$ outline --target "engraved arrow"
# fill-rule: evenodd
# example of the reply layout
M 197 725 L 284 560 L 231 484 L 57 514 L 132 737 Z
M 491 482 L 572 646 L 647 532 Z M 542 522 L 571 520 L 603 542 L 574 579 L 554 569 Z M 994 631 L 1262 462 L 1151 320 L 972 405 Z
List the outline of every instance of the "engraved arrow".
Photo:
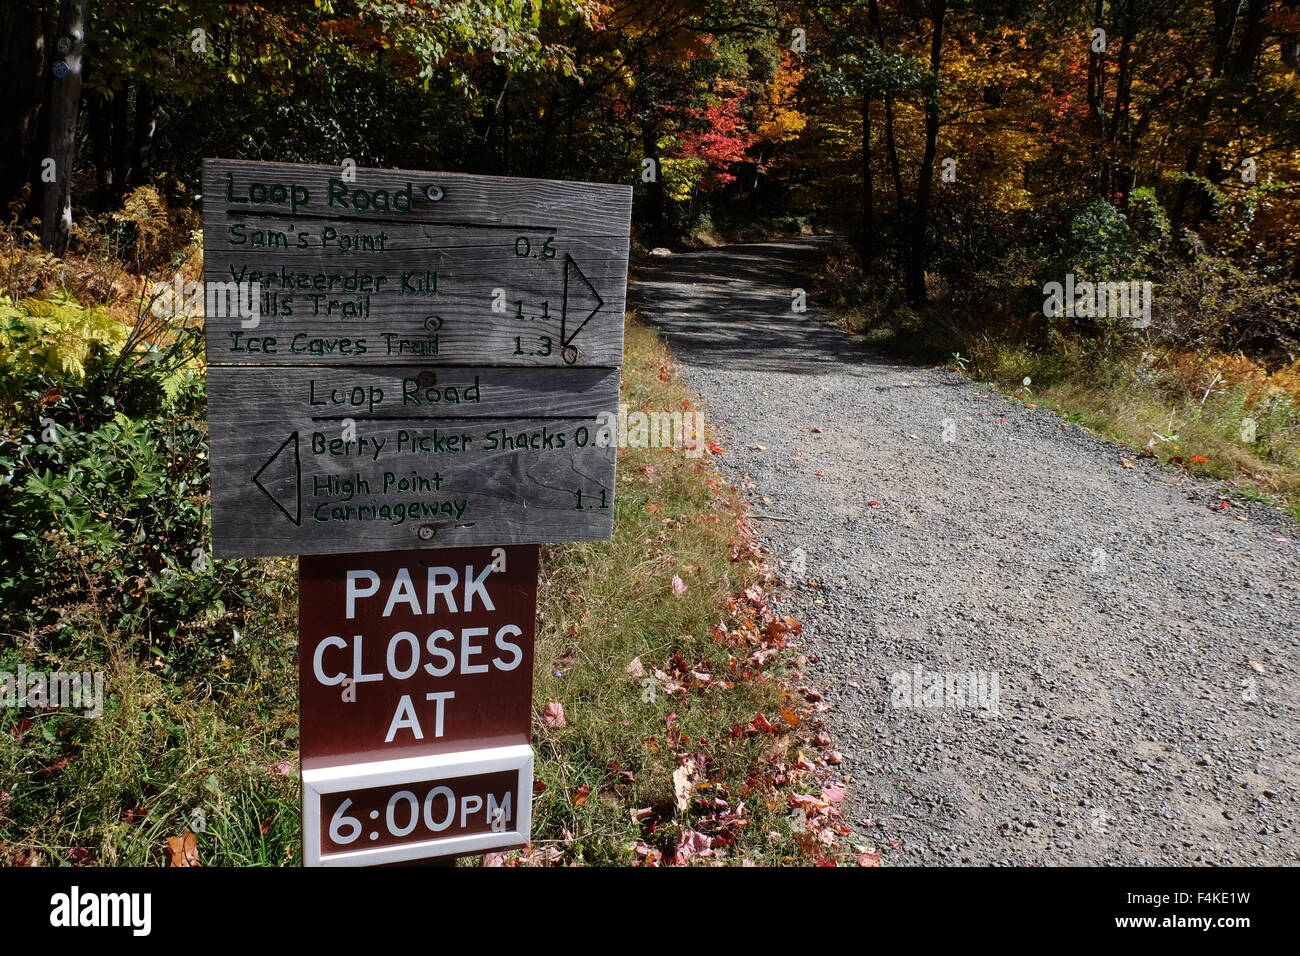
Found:
M 254 484 L 267 496 L 270 501 L 296 525 L 301 525 L 301 470 L 298 432 L 294 432 L 283 442 L 253 477 Z M 291 500 L 293 507 L 292 513 L 285 505 L 284 500 Z M 284 454 L 291 445 L 292 454 Z M 262 482 L 265 473 L 267 482 Z
M 580 331 L 601 308 L 605 303 L 570 254 L 566 253 L 564 266 L 563 295 L 561 310 L 561 347 L 568 346 Z M 570 301 L 571 273 L 575 298 L 594 298 L 596 303 L 572 332 L 568 332 L 568 314 Z M 581 291 L 580 283 L 590 292 L 589 297 Z

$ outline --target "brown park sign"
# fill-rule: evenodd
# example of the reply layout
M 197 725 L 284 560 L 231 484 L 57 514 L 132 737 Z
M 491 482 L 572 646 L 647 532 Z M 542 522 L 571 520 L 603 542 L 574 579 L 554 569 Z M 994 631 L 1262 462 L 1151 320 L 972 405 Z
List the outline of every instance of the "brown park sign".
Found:
M 538 561 L 536 545 L 302 557 L 300 564 L 299 610 L 301 753 L 304 770 L 333 765 L 529 743 Z
M 516 846 L 527 841 L 532 762 L 530 736 L 538 557 L 535 545 L 302 557 L 300 564 L 300 746 L 304 786 L 304 845 L 307 864 L 393 862 Z
M 630 187 L 412 171 L 209 160 L 204 163 L 204 244 L 214 551 L 219 558 L 609 539 L 612 532 L 616 426 L 631 199 Z

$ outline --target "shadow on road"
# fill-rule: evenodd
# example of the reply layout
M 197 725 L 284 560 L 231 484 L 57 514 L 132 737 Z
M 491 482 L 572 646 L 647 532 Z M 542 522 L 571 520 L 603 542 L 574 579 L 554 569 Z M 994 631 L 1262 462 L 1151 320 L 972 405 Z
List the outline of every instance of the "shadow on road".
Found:
M 639 316 L 659 329 L 675 353 L 690 364 L 735 369 L 779 370 L 812 375 L 830 367 L 861 363 L 869 357 L 846 343 L 846 334 L 830 327 L 809 293 L 807 312 L 797 313 L 791 308 L 794 289 L 809 290 L 818 256 L 830 239 L 817 237 L 733 246 L 652 258 L 635 268 L 628 300 Z

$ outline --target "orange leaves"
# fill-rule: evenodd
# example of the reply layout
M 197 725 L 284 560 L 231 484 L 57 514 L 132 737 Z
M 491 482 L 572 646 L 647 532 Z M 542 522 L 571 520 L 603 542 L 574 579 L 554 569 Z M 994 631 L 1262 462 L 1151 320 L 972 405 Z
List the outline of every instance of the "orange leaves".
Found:
M 195 835 L 186 829 L 181 836 L 166 838 L 166 851 L 169 859 L 168 867 L 201 867 Z

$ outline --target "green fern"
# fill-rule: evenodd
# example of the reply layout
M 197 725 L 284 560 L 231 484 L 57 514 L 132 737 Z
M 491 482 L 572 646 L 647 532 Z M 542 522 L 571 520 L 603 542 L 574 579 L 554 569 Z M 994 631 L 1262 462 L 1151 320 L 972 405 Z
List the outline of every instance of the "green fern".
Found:
M 101 307 L 86 308 L 65 293 L 56 293 L 49 299 L 25 298 L 15 307 L 0 304 L 0 365 L 22 372 L 37 372 L 55 376 L 83 377 L 86 372 L 86 365 L 97 346 L 106 350 L 120 349 L 127 341 L 129 330 Z

